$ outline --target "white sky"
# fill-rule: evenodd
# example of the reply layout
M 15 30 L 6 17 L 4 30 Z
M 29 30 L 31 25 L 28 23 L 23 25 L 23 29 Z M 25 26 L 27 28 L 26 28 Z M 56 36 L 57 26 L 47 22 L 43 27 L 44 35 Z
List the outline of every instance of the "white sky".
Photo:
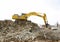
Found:
M 32 11 L 34 12 L 35 10 L 35 12 L 46 13 L 49 24 L 54 24 L 58 21 L 60 24 L 60 0 L 0 0 L 0 20 L 8 19 L 12 19 L 12 15 L 15 14 L 19 14 L 20 15 L 22 13 L 28 13 Z M 44 24 L 43 19 L 36 16 L 34 17 L 31 16 L 29 19 L 30 19 L 34 22 L 38 23 L 39 24 Z

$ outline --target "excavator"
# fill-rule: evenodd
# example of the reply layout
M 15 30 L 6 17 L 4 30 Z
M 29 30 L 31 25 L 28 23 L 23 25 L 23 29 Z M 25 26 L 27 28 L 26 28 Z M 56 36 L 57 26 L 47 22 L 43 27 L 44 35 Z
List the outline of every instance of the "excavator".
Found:
M 33 15 L 33 16 L 37 16 L 41 17 L 44 21 L 46 29 L 48 27 L 48 23 L 47 18 L 45 13 L 44 12 L 43 16 L 40 14 L 36 12 L 32 12 L 28 13 L 22 13 L 22 15 L 20 17 L 18 14 L 14 14 L 12 17 L 12 19 L 15 19 L 15 21 L 24 20 L 22 21 L 27 20 L 27 18 Z

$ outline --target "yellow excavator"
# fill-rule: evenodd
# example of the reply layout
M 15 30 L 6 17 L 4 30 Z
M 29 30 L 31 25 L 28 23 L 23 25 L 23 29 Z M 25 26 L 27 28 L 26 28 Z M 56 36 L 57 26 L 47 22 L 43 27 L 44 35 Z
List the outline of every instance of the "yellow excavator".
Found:
M 41 17 L 44 21 L 46 27 L 48 27 L 48 23 L 47 18 L 45 13 L 42 15 L 36 12 L 32 12 L 28 13 L 22 13 L 22 15 L 20 17 L 18 14 L 14 14 L 12 17 L 12 19 L 19 20 L 24 20 L 22 21 L 27 20 L 28 17 L 34 15 L 32 16 L 37 16 Z

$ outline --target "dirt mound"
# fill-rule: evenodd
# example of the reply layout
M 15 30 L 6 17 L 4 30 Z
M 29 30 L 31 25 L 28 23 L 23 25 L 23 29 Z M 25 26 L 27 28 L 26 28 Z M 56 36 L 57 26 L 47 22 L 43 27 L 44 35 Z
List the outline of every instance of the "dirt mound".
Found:
M 59 36 L 60 35 L 59 32 L 58 32 L 55 30 L 54 32 L 53 30 L 45 29 L 44 28 L 40 28 L 37 24 L 33 23 L 31 21 L 18 21 L 17 23 L 16 21 L 11 21 L 11 20 L 4 20 L 4 21 L 0 21 L 0 42 L 53 42 L 53 41 L 55 42 L 55 41 L 58 41 L 60 39 L 60 36 Z M 56 33 L 58 33 L 56 34 Z M 59 34 L 59 35 L 58 35 Z

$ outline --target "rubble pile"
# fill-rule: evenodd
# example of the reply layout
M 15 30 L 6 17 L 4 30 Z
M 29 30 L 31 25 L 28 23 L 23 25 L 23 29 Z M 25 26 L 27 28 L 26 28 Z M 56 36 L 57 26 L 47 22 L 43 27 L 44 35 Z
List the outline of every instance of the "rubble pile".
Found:
M 59 32 L 57 30 L 49 30 L 49 29 L 44 29 L 44 28 L 41 28 L 36 24 L 31 22 L 31 21 L 20 21 L 18 23 L 16 21 L 11 21 L 11 20 L 4 20 L 4 21 L 0 21 L 0 42 L 53 42 L 53 41 L 55 42 L 56 41 L 57 42 L 58 41 L 59 42 L 60 36 L 59 35 L 60 35 Z M 58 35 L 59 34 L 59 35 Z

